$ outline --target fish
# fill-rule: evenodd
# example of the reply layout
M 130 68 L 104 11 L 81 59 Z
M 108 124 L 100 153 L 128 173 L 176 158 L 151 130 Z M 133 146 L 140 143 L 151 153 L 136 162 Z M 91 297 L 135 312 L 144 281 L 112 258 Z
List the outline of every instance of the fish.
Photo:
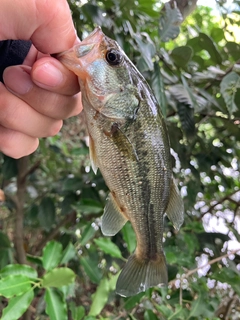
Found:
M 82 95 L 82 101 L 89 138 L 89 150 L 92 169 L 96 173 L 99 168 L 109 189 L 109 193 L 101 221 L 101 231 L 106 236 L 115 236 L 129 220 L 136 235 L 137 243 L 136 250 L 129 258 L 118 278 L 116 285 L 116 293 L 124 297 L 132 296 L 144 291 L 151 287 L 168 285 L 168 277 L 166 261 L 163 247 L 164 217 L 166 213 L 174 227 L 178 230 L 182 224 L 184 219 L 183 201 L 172 173 L 171 157 L 168 133 L 164 119 L 157 101 L 150 87 L 144 78 L 127 56 L 116 41 L 106 36 L 98 26 L 94 31 L 81 42 L 69 50 L 56 55 L 58 60 L 70 70 L 74 72 L 78 77 Z

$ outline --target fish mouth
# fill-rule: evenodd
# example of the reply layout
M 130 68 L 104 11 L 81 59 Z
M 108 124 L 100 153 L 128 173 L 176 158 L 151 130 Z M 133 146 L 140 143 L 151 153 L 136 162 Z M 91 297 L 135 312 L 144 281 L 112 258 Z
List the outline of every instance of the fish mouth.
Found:
M 81 43 L 76 45 L 69 50 L 54 55 L 60 62 L 77 75 L 80 76 L 81 70 L 83 70 L 85 66 L 90 64 L 94 61 L 99 54 L 99 47 L 105 35 L 103 33 L 100 27 L 96 27 L 94 31 L 85 38 Z

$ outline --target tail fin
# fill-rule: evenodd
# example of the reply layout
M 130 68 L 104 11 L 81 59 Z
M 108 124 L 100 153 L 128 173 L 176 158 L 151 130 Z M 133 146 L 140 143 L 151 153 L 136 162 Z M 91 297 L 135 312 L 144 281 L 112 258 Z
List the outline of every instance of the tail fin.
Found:
M 160 253 L 156 260 L 145 260 L 143 261 L 134 254 L 130 257 L 123 269 L 117 281 L 116 288 L 116 293 L 120 295 L 125 297 L 135 295 L 143 291 L 146 291 L 148 288 L 156 286 L 159 284 L 163 285 L 167 285 L 168 279 L 167 269 L 166 264 L 164 253 Z

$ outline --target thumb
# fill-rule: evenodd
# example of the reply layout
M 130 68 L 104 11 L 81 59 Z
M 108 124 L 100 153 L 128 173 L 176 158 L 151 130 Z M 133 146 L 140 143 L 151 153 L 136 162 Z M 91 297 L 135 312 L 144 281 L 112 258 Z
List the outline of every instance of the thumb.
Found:
M 71 16 L 70 9 L 66 0 L 33 0 L 17 1 L 1 0 L 0 21 L 1 21 L 0 38 L 1 40 L 12 39 L 32 40 L 33 43 L 38 50 L 44 53 L 54 53 L 63 51 L 70 48 L 78 41 Z
M 31 77 L 34 83 L 40 87 L 47 90 L 53 91 L 56 93 L 67 95 L 74 95 L 80 91 L 78 80 L 75 74 L 69 70 L 61 63 L 53 57 L 43 57 L 35 62 L 32 68 L 31 73 Z

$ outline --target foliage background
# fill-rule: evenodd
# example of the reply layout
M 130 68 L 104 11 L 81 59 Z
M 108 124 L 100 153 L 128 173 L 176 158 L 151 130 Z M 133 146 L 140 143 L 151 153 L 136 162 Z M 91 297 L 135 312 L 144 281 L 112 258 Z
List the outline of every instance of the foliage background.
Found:
M 116 39 L 149 82 L 155 93 L 167 122 L 171 143 L 175 175 L 184 198 L 185 212 L 185 222 L 178 234 L 165 218 L 164 244 L 169 273 L 169 288 L 153 288 L 132 298 L 124 298 L 115 295 L 114 290 L 118 274 L 129 255 L 135 248 L 136 240 L 130 224 L 126 225 L 120 233 L 110 239 L 102 236 L 99 225 L 107 194 L 107 189 L 100 173 L 95 176 L 90 167 L 87 144 L 87 134 L 82 116 L 67 120 L 61 133 L 54 137 L 41 140 L 39 150 L 29 157 L 16 160 L 0 155 L 0 181 L 1 185 L 0 202 L 0 315 L 3 309 L 2 319 L 19 319 L 22 313 L 30 306 L 22 319 L 145 319 L 240 319 L 240 181 L 239 170 L 240 148 L 240 64 L 239 25 L 240 1 L 233 1 L 231 7 L 222 0 L 216 1 L 218 12 L 200 5 L 182 23 L 172 16 L 180 12 L 163 10 L 162 3 L 156 0 L 120 1 L 114 0 L 81 2 L 69 1 L 78 34 L 82 39 L 99 24 L 108 36 Z M 20 284 L 21 288 L 9 289 L 9 281 Z M 178 0 L 178 5 L 189 2 Z M 187 5 L 181 12 L 186 13 Z

